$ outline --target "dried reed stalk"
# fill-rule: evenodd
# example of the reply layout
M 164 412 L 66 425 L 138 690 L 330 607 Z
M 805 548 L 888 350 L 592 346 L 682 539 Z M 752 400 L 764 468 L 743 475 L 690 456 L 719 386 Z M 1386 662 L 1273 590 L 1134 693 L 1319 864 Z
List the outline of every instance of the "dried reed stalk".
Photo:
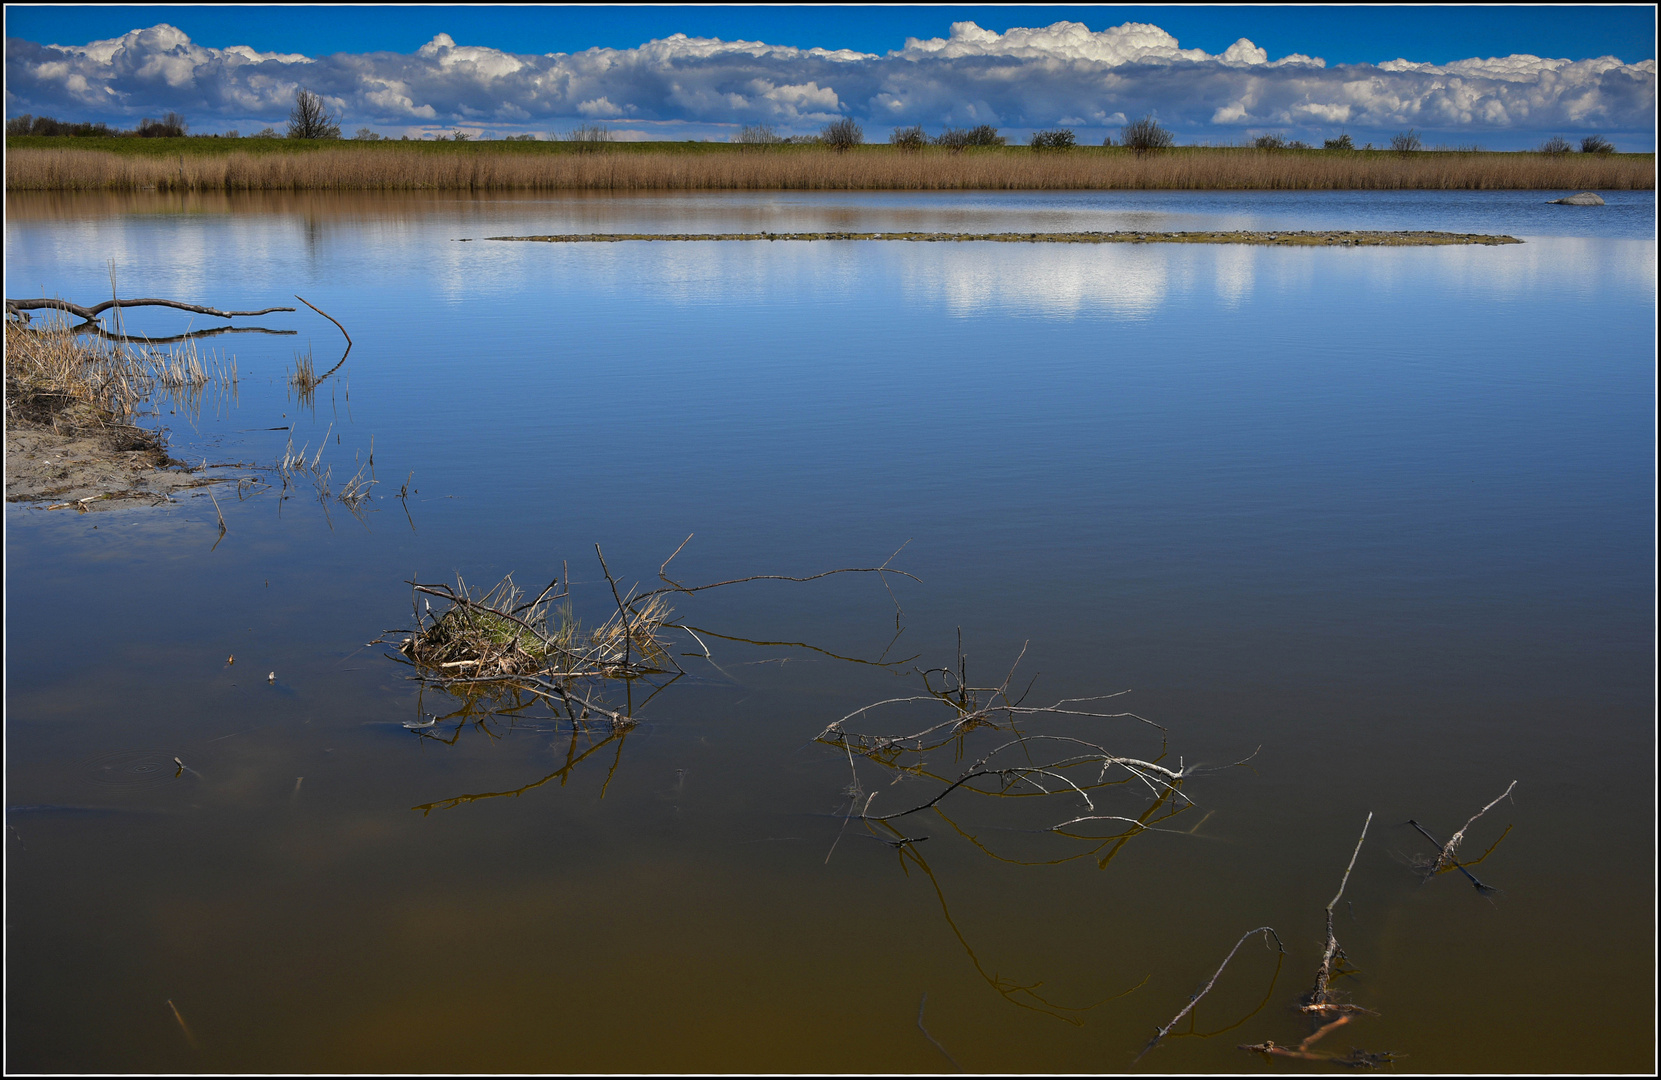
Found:
M 843 153 L 816 147 L 761 149 L 718 146 L 695 148 L 609 146 L 597 153 L 568 153 L 553 147 L 472 145 L 466 148 L 396 143 L 263 154 L 244 151 L 166 159 L 103 150 L 20 148 L 6 154 L 7 190 L 299 191 L 304 190 L 1027 190 L 1140 189 L 1381 190 L 1420 189 L 1653 190 L 1654 156 L 1428 152 L 1404 156 L 1383 152 L 1274 152 L 1229 148 L 1191 148 L 1140 156 L 1120 149 L 1085 148 L 1040 156 L 1018 148 L 954 153 L 936 148 L 910 153 L 874 146 Z

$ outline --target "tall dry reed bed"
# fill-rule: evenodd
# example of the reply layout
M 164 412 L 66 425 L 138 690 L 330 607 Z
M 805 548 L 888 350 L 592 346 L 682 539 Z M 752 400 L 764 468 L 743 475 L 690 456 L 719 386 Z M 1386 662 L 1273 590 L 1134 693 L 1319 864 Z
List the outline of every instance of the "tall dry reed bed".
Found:
M 499 153 L 487 147 L 469 153 L 436 153 L 396 146 L 384 147 L 345 146 L 290 153 L 143 157 L 100 150 L 17 148 L 6 156 L 6 183 L 9 190 L 139 191 L 462 190 L 1063 190 L 1067 189 L 1460 190 L 1536 189 L 1654 190 L 1654 155 L 1565 155 L 1433 152 L 1398 155 L 1385 152 L 1299 152 L 1190 148 L 1143 156 L 1120 150 L 1083 149 L 1055 154 L 1011 148 L 958 154 L 936 149 L 908 153 L 875 146 L 844 153 L 815 148 L 678 153 L 631 147 L 586 154 Z

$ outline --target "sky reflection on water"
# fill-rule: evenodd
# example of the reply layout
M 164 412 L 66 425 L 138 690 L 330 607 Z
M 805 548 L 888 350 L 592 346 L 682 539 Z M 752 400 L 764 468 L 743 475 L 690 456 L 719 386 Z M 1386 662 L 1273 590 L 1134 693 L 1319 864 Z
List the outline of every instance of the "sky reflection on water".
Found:
M 1270 1006 L 1234 1035 L 1173 1041 L 1144 1067 L 1240 1071 L 1236 1041 L 1302 1038 L 1285 1007 L 1307 984 L 1326 903 L 1367 810 L 1379 815 L 1350 887 L 1356 999 L 1383 1012 L 1350 1038 L 1432 1071 L 1642 1068 L 1652 1047 L 1652 972 L 1629 955 L 1650 933 L 1653 769 L 1654 194 L 1612 192 L 1607 214 L 1544 206 L 1542 193 L 1094 194 L 1042 196 L 762 195 L 611 199 L 310 196 L 203 200 L 8 197 L 7 276 L 83 302 L 104 296 L 112 257 L 124 292 L 259 307 L 301 293 L 352 329 L 351 361 L 307 410 L 282 385 L 295 348 L 333 357 L 339 332 L 306 310 L 270 323 L 295 339 L 216 338 L 243 375 L 234 409 L 162 416 L 189 456 L 271 463 L 287 442 L 322 444 L 339 480 L 373 444 L 381 484 L 365 526 L 301 500 L 229 502 L 222 544 L 203 499 L 158 514 L 72 515 L 8 506 L 8 805 L 117 808 L 118 817 L 29 812 L 10 836 L 10 1062 L 15 1068 L 936 1069 L 941 1061 L 914 1026 L 926 990 L 929 1029 L 968 1069 L 1122 1070 L 1249 925 L 1275 924 L 1292 950 Z M 614 760 L 608 745 L 561 784 L 427 812 L 410 808 L 535 782 L 565 763 L 566 738 L 532 724 L 436 745 L 401 728 L 427 705 L 365 641 L 408 616 L 406 578 L 542 581 L 568 559 L 588 605 L 603 603 L 591 545 L 643 580 L 689 531 L 698 537 L 676 563 L 692 580 L 878 562 L 905 541 L 902 643 L 929 665 L 950 660 L 961 626 L 974 671 L 998 679 L 1024 644 L 1046 698 L 1125 690 L 1189 761 L 1254 763 L 1194 781 L 1193 836 L 1140 836 L 1106 871 L 997 864 L 934 819 L 925 855 L 940 894 L 872 839 L 835 841 L 848 765 L 809 741 L 831 718 L 904 687 L 897 677 L 804 655 L 724 644 L 722 666 L 667 692 Z M 491 244 L 476 237 L 570 230 L 1196 228 L 1486 228 L 1526 237 L 1519 247 L 1377 250 L 930 244 Z M 895 632 L 892 601 L 872 583 L 715 593 L 686 612 L 742 635 L 874 656 Z M 1482 873 L 1506 891 L 1491 904 L 1445 879 L 1417 886 L 1409 816 L 1449 830 L 1518 778 L 1487 839 L 1516 826 Z M 180 755 L 199 775 L 124 792 L 95 781 L 86 764 L 128 749 Z M 1011 1006 L 975 964 L 1083 1003 L 1146 984 L 1073 1026 Z M 1272 961 L 1246 957 L 1201 1024 L 1221 1028 L 1263 998 Z M 192 1058 L 163 1002 L 174 1000 L 207 1055 Z M 180 318 L 132 312 L 133 329 L 175 332 Z M 413 471 L 409 518 L 389 495 Z M 1010 818 L 977 810 L 973 826 L 1009 830 Z M 459 994 L 481 1018 L 447 1022 Z

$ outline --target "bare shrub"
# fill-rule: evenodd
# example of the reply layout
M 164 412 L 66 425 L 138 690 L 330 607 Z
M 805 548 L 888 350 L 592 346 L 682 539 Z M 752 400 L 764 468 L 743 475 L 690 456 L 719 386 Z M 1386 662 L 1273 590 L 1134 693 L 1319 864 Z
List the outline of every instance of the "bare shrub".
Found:
M 893 129 L 889 139 L 890 144 L 901 150 L 912 151 L 919 150 L 928 144 L 929 140 L 920 124 L 907 127 L 897 127 Z
M 1324 140 L 1323 149 L 1327 150 L 1352 151 L 1356 149 L 1352 138 L 1346 132 L 1335 138 Z
M 603 125 L 585 122 L 570 130 L 562 137 L 563 141 L 574 144 L 580 153 L 589 153 L 598 152 L 614 141 L 614 133 Z
M 843 151 L 863 143 L 863 129 L 852 118 L 844 117 L 825 125 L 820 134 L 820 141 L 838 151 Z
M 1554 135 L 1542 143 L 1538 149 L 1539 153 L 1555 156 L 1571 153 L 1572 147 L 1568 140 L 1562 137 Z
M 1122 144 L 1140 154 L 1170 148 L 1174 143 L 1174 134 L 1160 126 L 1151 116 L 1147 115 L 1140 119 L 1127 124 L 1122 128 L 1121 137 Z
M 1615 151 L 1614 145 L 1606 139 L 1598 135 L 1590 135 L 1582 139 L 1580 149 L 1581 153 L 1594 154 L 1609 154 Z
M 1413 128 L 1392 137 L 1390 144 L 1391 150 L 1401 155 L 1407 155 L 1423 149 L 1422 141 Z
M 1265 150 L 1281 150 L 1287 148 L 1286 140 L 1280 135 L 1271 133 L 1259 136 L 1255 139 L 1253 144 L 1256 149 Z
M 784 143 L 786 139 L 780 136 L 768 125 L 744 125 L 733 141 L 740 144 L 765 146 Z
M 933 141 L 938 145 L 959 153 L 967 147 L 985 147 L 1005 145 L 1007 139 L 997 133 L 997 129 L 990 125 L 980 125 L 971 129 L 947 128 Z
M 1036 150 L 1063 150 L 1073 148 L 1076 144 L 1075 133 L 1070 129 L 1052 129 L 1035 132 L 1029 139 L 1029 145 Z

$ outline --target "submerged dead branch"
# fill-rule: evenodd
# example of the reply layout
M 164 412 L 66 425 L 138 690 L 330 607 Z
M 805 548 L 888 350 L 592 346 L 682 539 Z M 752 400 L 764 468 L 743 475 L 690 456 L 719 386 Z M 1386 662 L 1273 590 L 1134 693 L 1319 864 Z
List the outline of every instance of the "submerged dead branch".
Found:
M 1326 925 L 1326 941 L 1313 988 L 1299 999 L 1298 1011 L 1309 1017 L 1314 1025 L 1310 1033 L 1295 1046 L 1283 1045 L 1272 1040 L 1239 1045 L 1238 1049 L 1270 1057 L 1325 1062 L 1343 1067 L 1372 1069 L 1389 1064 L 1401 1056 L 1392 1052 L 1370 1052 L 1355 1047 L 1344 1056 L 1312 1050 L 1312 1046 L 1332 1032 L 1353 1022 L 1360 1017 L 1379 1015 L 1373 1010 L 1339 1000 L 1331 985 L 1337 976 L 1354 973 L 1339 970 L 1346 957 L 1336 937 L 1334 925 L 1334 912 L 1346 889 L 1373 817 L 1369 812 L 1336 893 L 1325 909 Z
M 1258 1044 L 1240 1044 L 1239 1049 L 1268 1056 L 1311 1061 L 1323 1061 L 1345 1067 L 1372 1070 L 1392 1063 L 1404 1055 L 1391 1052 L 1369 1052 L 1353 1046 L 1349 1054 L 1340 1056 L 1309 1050 L 1310 1045 L 1331 1030 L 1348 1022 L 1352 1018 L 1345 1016 L 1326 1024 L 1294 1047 L 1281 1046 L 1270 1039 Z
M 1193 804 L 1181 785 L 1198 770 L 1179 759 L 1174 768 L 1166 762 L 1165 728 L 1131 711 L 1109 711 L 1098 704 L 1121 696 L 1124 692 L 1027 704 L 1034 682 L 1018 687 L 1014 678 L 1026 648 L 996 686 L 972 685 L 960 639 L 955 666 L 918 671 L 925 693 L 892 697 L 861 707 L 826 726 L 815 740 L 842 752 L 852 773 L 847 793 L 855 800 L 867 790 L 857 762 L 874 765 L 894 783 L 910 779 L 935 786 L 930 796 L 895 810 L 873 813 L 869 798 L 862 807 L 851 801 L 848 817 L 870 823 L 890 823 L 928 810 L 993 858 L 1018 863 L 1057 863 L 1106 852 L 1103 868 L 1132 835 L 1159 830 L 1157 823 Z M 1049 815 L 1035 831 L 1067 842 L 1072 851 L 1059 857 L 1030 860 L 997 855 L 945 813 L 944 804 L 960 795 L 1027 801 L 1028 806 L 1050 808 L 1060 799 L 1065 809 L 1038 810 Z M 1130 720 L 1160 733 L 1159 753 L 1133 757 L 1108 749 L 1093 730 L 1101 721 Z M 887 732 L 854 731 L 849 728 L 895 711 L 911 717 L 903 726 L 891 721 Z M 1138 803 L 1119 813 L 1099 800 L 1121 789 L 1136 792 Z M 952 763 L 969 762 L 953 771 L 942 770 L 933 760 L 948 752 Z
M 1497 804 L 1507 798 L 1518 782 L 1513 780 L 1504 791 L 1470 818 L 1442 847 L 1433 869 L 1436 873 L 1453 865 L 1455 855 L 1468 829 L 1473 824 Z
M 1418 821 L 1409 818 L 1410 825 L 1439 848 L 1436 858 L 1418 864 L 1425 882 L 1432 877 L 1452 869 L 1458 869 L 1479 893 L 1488 895 L 1498 891 L 1477 878 L 1467 867 L 1481 862 L 1492 852 L 1510 831 L 1509 826 L 1497 841 L 1479 858 L 1465 862 L 1458 861 L 1455 856 L 1467 830 L 1479 819 L 1500 802 L 1508 797 L 1517 784 L 1514 779 L 1502 793 L 1471 817 L 1445 844 L 1440 842 Z
M 1214 986 L 1241 946 L 1254 934 L 1263 933 L 1265 948 L 1272 937 L 1281 959 L 1285 954 L 1284 945 L 1275 930 L 1267 925 L 1247 931 L 1241 936 L 1208 981 L 1190 997 L 1189 1001 L 1167 1024 L 1160 1028 L 1138 1056 L 1138 1061 L 1157 1046 L 1182 1020 Z M 1279 973 L 1278 961 L 1275 975 Z
M 1366 836 L 1373 815 L 1370 810 L 1337 892 L 1325 909 L 1327 935 L 1322 960 L 1317 970 L 1314 986 L 1300 1002 L 1300 1011 L 1322 1017 L 1333 1016 L 1348 1012 L 1371 1012 L 1355 1006 L 1337 1002 L 1329 986 L 1337 966 L 1345 957 L 1335 935 L 1334 922 L 1334 910 L 1342 896 Z

